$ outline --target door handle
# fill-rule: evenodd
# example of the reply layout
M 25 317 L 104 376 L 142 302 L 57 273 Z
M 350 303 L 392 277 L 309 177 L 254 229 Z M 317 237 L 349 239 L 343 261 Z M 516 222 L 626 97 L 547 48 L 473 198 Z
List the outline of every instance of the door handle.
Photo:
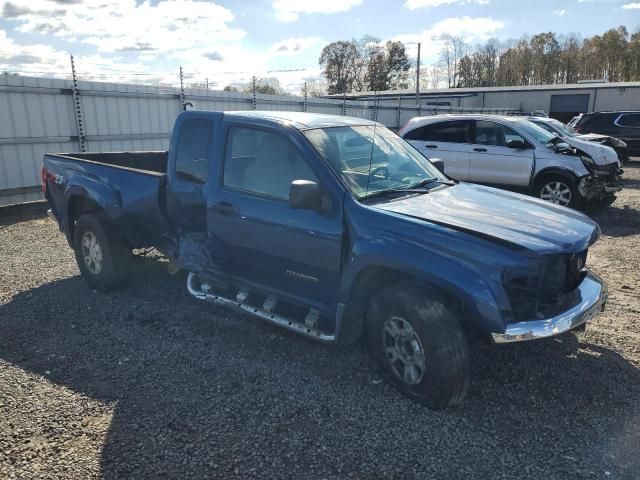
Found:
M 438 148 L 437 145 L 427 144 L 425 144 L 425 147 L 431 149 L 436 149 Z
M 230 216 L 238 215 L 239 211 L 237 207 L 232 204 L 228 202 L 223 201 L 212 206 L 213 209 L 223 215 Z
M 477 152 L 487 152 L 487 149 L 485 148 L 474 148 L 473 150 Z

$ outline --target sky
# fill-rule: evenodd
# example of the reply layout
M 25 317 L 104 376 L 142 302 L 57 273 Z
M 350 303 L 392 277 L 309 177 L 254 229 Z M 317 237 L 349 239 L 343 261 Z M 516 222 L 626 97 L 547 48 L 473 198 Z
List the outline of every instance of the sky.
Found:
M 415 58 L 417 42 L 421 42 L 423 65 L 437 62 L 443 34 L 460 35 L 471 45 L 493 37 L 504 40 L 549 30 L 559 34 L 575 32 L 584 38 L 624 24 L 631 33 L 640 30 L 640 0 L 252 0 L 0 0 L 0 71 L 65 78 L 70 74 L 70 53 L 74 56 L 79 77 L 95 80 L 177 84 L 179 66 L 183 67 L 186 84 L 208 81 L 210 88 L 221 88 L 228 84 L 249 81 L 253 75 L 278 78 L 282 86 L 297 94 L 304 80 L 318 78 L 321 71 L 317 62 L 322 48 L 330 42 L 371 34 L 383 40 L 403 40 L 411 59 Z

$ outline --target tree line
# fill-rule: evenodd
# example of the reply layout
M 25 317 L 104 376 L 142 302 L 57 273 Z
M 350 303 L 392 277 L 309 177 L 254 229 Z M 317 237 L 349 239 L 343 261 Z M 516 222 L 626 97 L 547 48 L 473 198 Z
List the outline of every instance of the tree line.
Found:
M 624 26 L 608 30 L 603 34 L 581 39 L 575 34 L 559 36 L 552 32 L 541 33 L 529 38 L 525 37 L 518 40 L 502 43 L 493 38 L 483 44 L 467 49 L 459 59 L 456 71 L 452 77 L 452 86 L 461 87 L 496 86 L 516 86 L 575 83 L 581 80 L 603 80 L 611 82 L 636 81 L 640 79 L 640 32 L 630 35 Z
M 322 51 L 319 60 L 319 64 L 323 70 L 323 74 L 327 82 L 327 89 L 329 94 L 347 93 L 354 91 L 380 91 L 394 89 L 407 89 L 409 84 L 409 72 L 411 65 L 406 53 L 404 43 L 397 41 L 387 41 L 383 46 L 379 38 L 367 35 L 359 39 L 335 41 L 325 46 Z
M 575 83 L 581 80 L 601 80 L 612 82 L 640 80 L 640 32 L 630 34 L 624 25 L 584 39 L 575 34 L 558 35 L 550 31 L 503 42 L 493 38 L 481 44 L 469 45 L 460 36 L 446 35 L 440 38 L 443 44 L 437 63 L 421 68 L 421 88 L 515 86 Z M 415 88 L 415 65 L 408 59 L 404 45 L 398 41 L 388 41 L 383 45 L 378 38 L 367 35 L 358 40 L 332 42 L 324 47 L 319 58 L 329 95 L 359 91 L 379 91 Z

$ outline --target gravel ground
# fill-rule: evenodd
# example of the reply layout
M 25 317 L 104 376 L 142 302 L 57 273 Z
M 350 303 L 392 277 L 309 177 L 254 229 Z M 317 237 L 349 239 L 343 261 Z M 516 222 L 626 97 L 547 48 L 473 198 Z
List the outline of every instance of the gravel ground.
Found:
M 129 289 L 115 293 L 95 293 L 81 280 L 71 252 L 53 222 L 43 217 L 41 209 L 0 210 L 0 479 L 9 478 L 137 478 L 479 478 L 606 478 L 639 479 L 640 469 L 640 158 L 626 168 L 626 188 L 612 207 L 596 215 L 604 236 L 591 251 L 589 265 L 609 282 L 611 295 L 607 311 L 584 332 L 533 344 L 481 349 L 473 353 L 473 384 L 468 400 L 456 408 L 436 413 L 411 402 L 377 379 L 363 345 L 344 350 L 317 344 L 251 318 L 227 312 L 188 297 L 184 275 L 167 276 L 165 263 L 159 258 L 138 258 Z

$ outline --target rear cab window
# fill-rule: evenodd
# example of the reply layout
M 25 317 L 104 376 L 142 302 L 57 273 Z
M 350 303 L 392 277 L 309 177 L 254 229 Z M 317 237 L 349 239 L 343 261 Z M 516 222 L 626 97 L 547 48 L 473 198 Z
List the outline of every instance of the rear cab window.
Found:
M 209 171 L 214 131 L 214 125 L 213 120 L 194 118 L 185 120 L 180 128 L 177 144 L 175 168 L 176 177 L 189 182 L 201 184 L 207 183 L 209 176 Z

